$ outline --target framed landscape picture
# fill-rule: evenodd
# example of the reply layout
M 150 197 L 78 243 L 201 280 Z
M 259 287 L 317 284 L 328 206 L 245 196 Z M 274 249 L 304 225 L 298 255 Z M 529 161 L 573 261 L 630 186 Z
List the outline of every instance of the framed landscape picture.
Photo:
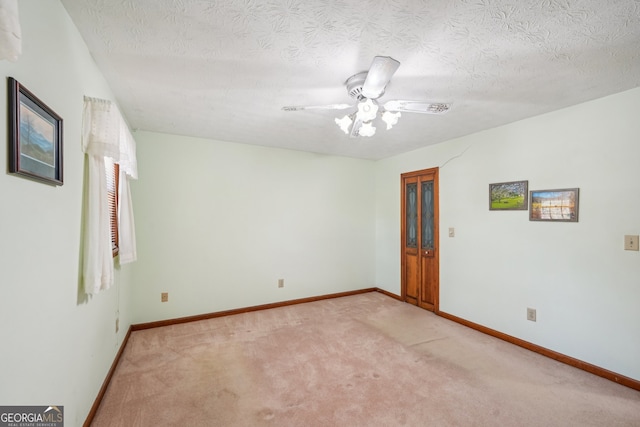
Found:
M 579 202 L 579 188 L 572 188 L 570 189 L 544 190 L 539 190 L 531 191 L 530 196 L 530 221 L 553 221 L 578 222 Z
M 489 210 L 528 210 L 528 200 L 527 196 L 528 192 L 528 181 L 511 181 L 513 182 L 508 182 L 489 184 Z
M 62 120 L 58 115 L 16 80 L 10 77 L 8 79 L 9 115 L 8 126 L 9 130 L 8 153 L 9 172 L 21 175 L 54 185 L 63 185 L 63 164 L 62 145 L 63 141 Z

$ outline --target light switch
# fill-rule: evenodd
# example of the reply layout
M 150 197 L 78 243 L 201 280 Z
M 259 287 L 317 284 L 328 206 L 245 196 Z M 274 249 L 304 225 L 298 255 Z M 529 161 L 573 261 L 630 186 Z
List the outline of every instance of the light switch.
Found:
M 627 250 L 635 251 L 639 251 L 639 236 L 637 235 L 625 235 L 624 242 L 624 249 Z
M 455 237 L 455 229 L 452 227 L 451 226 L 448 230 L 448 233 L 449 237 Z

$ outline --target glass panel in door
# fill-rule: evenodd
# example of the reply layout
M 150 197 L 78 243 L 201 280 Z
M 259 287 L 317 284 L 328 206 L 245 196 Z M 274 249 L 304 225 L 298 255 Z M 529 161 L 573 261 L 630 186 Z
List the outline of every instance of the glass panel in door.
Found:
M 422 231 L 421 229 L 422 245 L 422 249 L 426 250 L 430 250 L 434 249 L 434 194 L 433 181 L 421 182 L 421 193 L 422 198 L 421 221 Z
M 417 248 L 418 226 L 418 214 L 417 183 L 411 183 L 406 185 L 406 247 Z

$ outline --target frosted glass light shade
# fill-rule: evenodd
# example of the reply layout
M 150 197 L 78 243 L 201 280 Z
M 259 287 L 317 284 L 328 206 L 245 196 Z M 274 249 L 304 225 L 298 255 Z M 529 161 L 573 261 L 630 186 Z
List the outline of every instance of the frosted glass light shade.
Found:
M 356 114 L 357 118 L 364 122 L 368 122 L 375 119 L 376 115 L 378 111 L 378 107 L 371 99 L 367 99 L 367 100 L 358 104 L 358 110 Z
M 374 135 L 376 130 L 376 128 L 369 122 L 365 122 L 367 123 L 363 123 L 358 132 L 360 136 L 362 136 L 369 137 Z
M 345 134 L 349 134 L 350 130 L 349 129 L 352 123 L 352 119 L 347 115 L 346 115 L 341 119 L 335 118 L 335 121 L 343 132 L 345 132 Z
M 387 130 L 391 129 L 393 125 L 397 124 L 399 117 L 401 117 L 401 113 L 399 112 L 394 113 L 387 111 L 385 111 L 382 116 L 382 120 L 387 124 Z

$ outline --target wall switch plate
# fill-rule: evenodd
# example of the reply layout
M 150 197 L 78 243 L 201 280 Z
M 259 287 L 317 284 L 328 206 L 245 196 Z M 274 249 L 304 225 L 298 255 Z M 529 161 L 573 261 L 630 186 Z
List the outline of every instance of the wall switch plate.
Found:
M 639 236 L 637 235 L 625 235 L 624 240 L 624 249 L 627 250 L 635 251 L 639 251 Z
M 119 329 L 119 318 L 116 318 L 115 325 L 115 332 L 118 333 Z
M 527 308 L 527 320 L 531 321 L 536 322 L 536 310 L 532 308 Z
M 283 288 L 284 286 L 284 279 L 278 279 L 278 288 Z
M 452 227 L 451 226 L 448 230 L 448 233 L 449 237 L 455 237 L 455 229 Z
M 168 294 L 167 292 L 163 292 L 162 294 L 161 292 L 161 302 L 168 302 Z

